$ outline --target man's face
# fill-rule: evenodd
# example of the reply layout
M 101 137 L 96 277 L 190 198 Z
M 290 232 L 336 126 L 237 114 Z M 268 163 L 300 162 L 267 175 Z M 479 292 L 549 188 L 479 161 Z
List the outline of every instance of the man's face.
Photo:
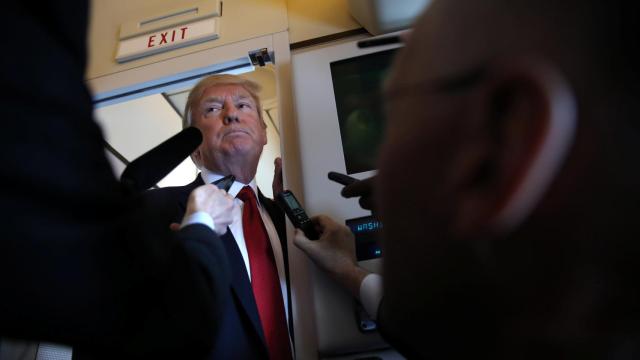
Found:
M 443 233 L 452 198 L 452 184 L 449 178 L 453 170 L 450 166 L 454 159 L 463 129 L 466 115 L 464 103 L 468 99 L 462 94 L 444 94 L 437 90 L 438 80 L 468 69 L 464 59 L 457 59 L 454 46 L 463 47 L 462 41 L 452 44 L 457 32 L 446 20 L 444 13 L 451 12 L 446 2 L 435 1 L 414 30 L 408 45 L 402 50 L 393 68 L 385 90 L 386 120 L 386 138 L 380 150 L 377 201 L 385 226 L 393 240 L 389 240 L 386 256 L 393 256 L 394 248 L 416 248 L 418 239 L 425 231 Z M 408 236 L 395 236 L 400 232 Z
M 258 113 L 258 105 L 248 92 L 240 85 L 218 85 L 209 87 L 205 90 L 193 112 L 193 124 L 201 130 L 203 135 L 203 142 L 194 154 L 197 161 L 211 171 L 222 172 L 228 167 L 225 163 L 239 157 L 252 157 L 257 161 L 267 140 L 266 129 Z
M 395 63 L 387 86 L 385 95 L 387 122 L 385 140 L 380 150 L 378 181 L 375 201 L 384 225 L 385 280 L 385 296 L 394 296 L 388 304 L 405 304 L 407 314 L 420 310 L 427 299 L 427 293 L 416 293 L 415 287 L 407 286 L 406 277 L 415 274 L 429 274 L 429 268 L 442 261 L 444 249 L 451 234 L 451 222 L 456 211 L 455 204 L 460 190 L 465 185 L 456 183 L 460 171 L 459 158 L 464 152 L 464 146 L 474 132 L 473 116 L 468 109 L 468 92 L 441 92 L 438 88 L 439 80 L 464 73 L 473 67 L 480 57 L 471 57 L 468 52 L 474 39 L 464 39 L 457 27 L 469 25 L 456 16 L 450 17 L 454 1 L 435 1 L 414 30 L 409 43 Z M 401 299 L 415 299 L 410 304 Z

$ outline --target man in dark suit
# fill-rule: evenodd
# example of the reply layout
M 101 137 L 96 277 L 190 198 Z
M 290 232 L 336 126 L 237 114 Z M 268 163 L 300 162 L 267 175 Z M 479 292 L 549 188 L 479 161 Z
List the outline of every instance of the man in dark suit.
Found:
M 629 1 L 555 0 L 435 0 L 417 23 L 405 48 L 401 49 L 384 90 L 388 122 L 386 138 L 380 150 L 379 169 L 374 188 L 375 209 L 383 222 L 384 296 L 377 312 L 382 334 L 409 359 L 473 358 L 490 359 L 635 359 L 640 355 L 640 284 L 638 280 L 640 191 L 638 104 L 640 77 L 637 45 L 638 3 Z M 315 219 L 323 231 L 319 241 L 309 241 L 299 232 L 293 241 L 358 297 L 369 276 L 355 263 L 353 236 L 348 229 L 325 217 Z
M 201 80 L 192 90 L 186 104 L 184 126 L 197 126 L 203 132 L 204 140 L 201 146 L 193 153 L 192 158 L 201 171 L 193 182 L 185 186 L 160 189 L 148 192 L 145 197 L 153 207 L 163 211 L 165 221 L 157 224 L 168 231 L 170 223 L 178 221 L 184 214 L 187 196 L 191 190 L 203 184 L 213 182 L 227 175 L 234 175 L 236 180 L 229 190 L 229 194 L 236 198 L 237 209 L 233 211 L 233 221 L 227 233 L 222 236 L 231 270 L 231 283 L 226 300 L 223 306 L 222 331 L 214 341 L 214 347 L 210 358 L 275 359 L 291 359 L 292 355 L 287 314 L 289 307 L 288 266 L 284 214 L 273 201 L 263 196 L 256 186 L 255 176 L 259 159 L 266 141 L 266 125 L 262 118 L 261 106 L 257 94 L 259 89 L 257 84 L 232 75 L 214 75 Z M 258 231 L 250 228 L 252 221 L 246 216 L 255 210 Z
M 7 38 L 5 44 L 14 54 L 0 57 L 0 80 L 2 84 L 0 146 L 0 205 L 3 221 L 3 233 L 0 242 L 0 336 L 16 339 L 38 340 L 69 344 L 103 358 L 196 358 L 208 353 L 222 315 L 219 295 L 228 285 L 228 265 L 219 238 L 209 227 L 198 223 L 188 224 L 174 234 L 159 232 L 149 225 L 158 215 L 138 200 L 125 196 L 105 157 L 101 132 L 92 118 L 92 100 L 84 84 L 87 1 L 76 1 L 27 3 L 10 0 L 4 10 L 5 25 L 19 31 Z M 187 216 L 198 211 L 223 230 L 228 223 L 227 210 L 234 201 L 212 186 L 208 185 L 195 189 L 187 203 Z

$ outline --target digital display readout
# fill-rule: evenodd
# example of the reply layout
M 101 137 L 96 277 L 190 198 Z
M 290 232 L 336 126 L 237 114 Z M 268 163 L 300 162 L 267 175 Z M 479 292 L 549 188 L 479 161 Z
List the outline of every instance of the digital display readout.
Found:
M 382 223 L 376 220 L 372 220 L 365 223 L 355 223 L 351 229 L 354 233 L 368 232 L 375 231 L 382 228 Z
M 350 228 L 356 239 L 356 256 L 358 261 L 359 261 L 377 258 L 382 256 L 382 252 L 379 241 L 380 230 L 382 229 L 383 224 L 372 216 L 369 216 L 345 220 L 346 225 Z
M 285 201 L 286 201 L 290 208 L 295 209 L 297 209 L 301 207 L 293 196 L 289 195 L 285 195 L 287 196 L 284 196 Z

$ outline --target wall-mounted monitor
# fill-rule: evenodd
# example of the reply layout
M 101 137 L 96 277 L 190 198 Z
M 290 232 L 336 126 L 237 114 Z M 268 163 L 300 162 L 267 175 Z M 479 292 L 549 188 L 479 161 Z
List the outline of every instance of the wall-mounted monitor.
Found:
M 379 146 L 384 132 L 384 123 L 383 106 L 380 94 L 380 90 L 396 50 L 390 50 L 368 54 L 337 61 L 331 63 L 330 67 L 344 158 L 347 174 L 351 174 L 374 170 Z
M 377 152 L 384 135 L 384 119 L 380 91 L 399 44 L 388 45 L 375 48 L 359 48 L 356 40 L 294 52 L 292 57 L 293 91 L 304 183 L 304 194 L 305 206 L 310 213 L 326 213 L 343 220 L 371 214 L 359 208 L 356 200 L 344 200 L 339 194 L 341 186 L 328 180 L 327 173 L 334 170 L 361 179 L 374 175 Z

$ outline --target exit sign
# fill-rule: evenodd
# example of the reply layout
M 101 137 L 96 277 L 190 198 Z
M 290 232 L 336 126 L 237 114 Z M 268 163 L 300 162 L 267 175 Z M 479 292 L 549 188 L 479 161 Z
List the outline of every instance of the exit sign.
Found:
M 163 52 L 219 38 L 219 24 L 217 18 L 209 18 L 207 19 L 185 24 L 126 39 L 119 42 L 116 57 L 116 61 L 121 63 Z

